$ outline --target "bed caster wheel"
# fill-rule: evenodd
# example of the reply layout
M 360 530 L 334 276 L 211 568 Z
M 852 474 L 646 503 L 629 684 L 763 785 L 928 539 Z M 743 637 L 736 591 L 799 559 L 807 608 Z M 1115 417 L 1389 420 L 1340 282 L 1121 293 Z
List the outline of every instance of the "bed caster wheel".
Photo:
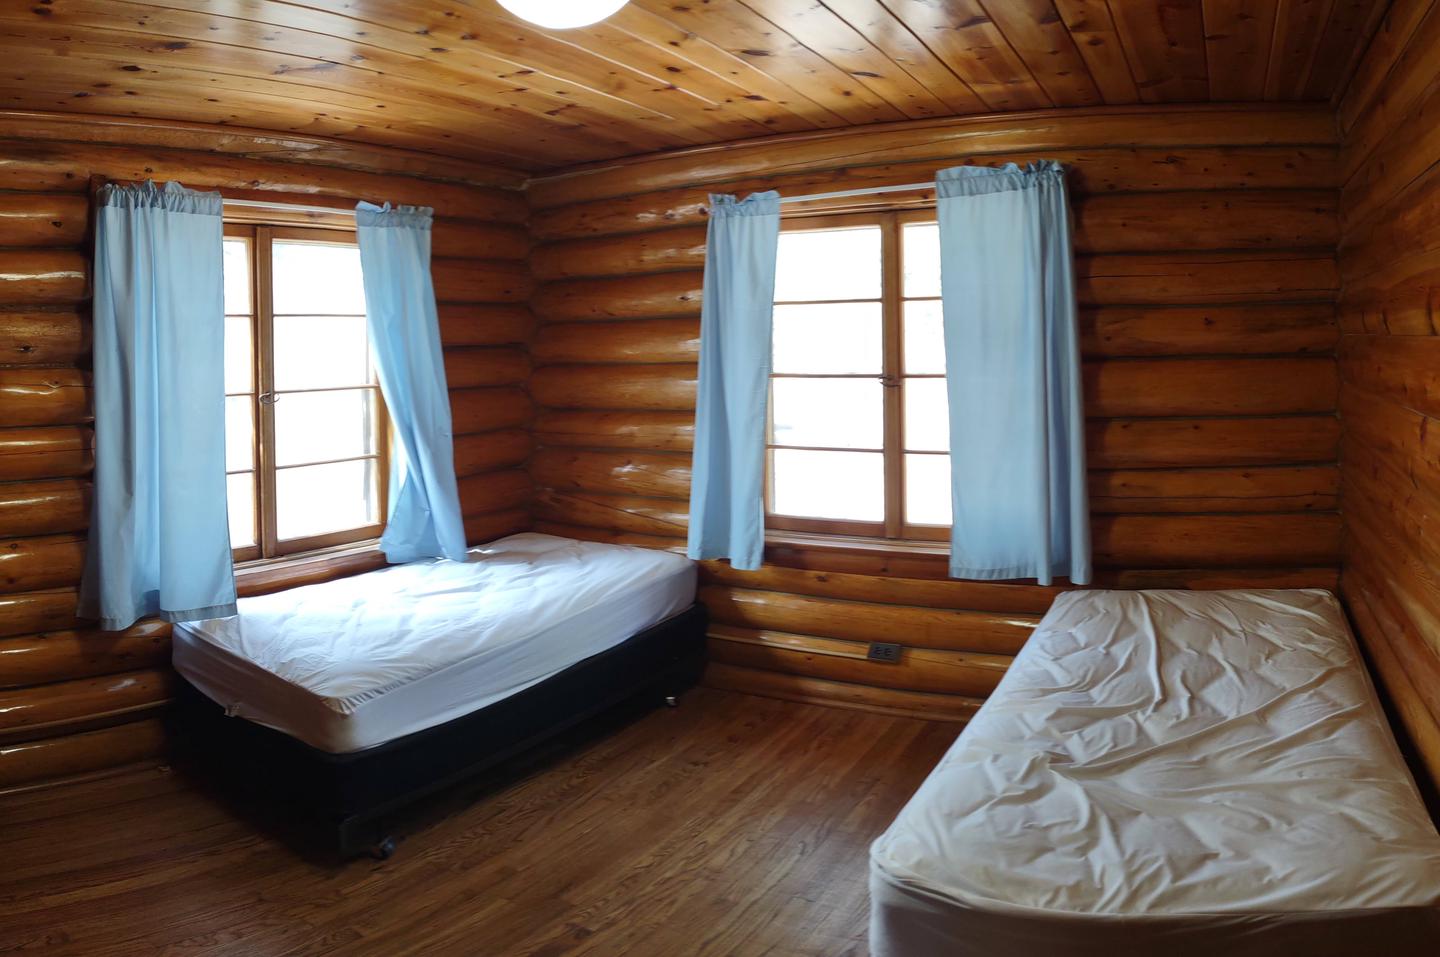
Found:
M 672 708 L 678 707 L 678 700 L 676 696 L 672 695 L 668 695 L 663 698 L 665 706 Z
M 367 853 L 373 860 L 382 861 L 389 859 L 394 854 L 396 847 L 396 843 L 393 837 L 385 837 L 369 847 Z

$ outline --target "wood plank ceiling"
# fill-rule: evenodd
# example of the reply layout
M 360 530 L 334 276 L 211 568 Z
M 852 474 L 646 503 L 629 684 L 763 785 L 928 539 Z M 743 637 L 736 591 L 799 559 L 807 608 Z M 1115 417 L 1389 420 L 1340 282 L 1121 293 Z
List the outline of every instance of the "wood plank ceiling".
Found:
M 604 23 L 579 30 L 553 32 L 526 26 L 489 0 L 29 0 L 0 2 L 0 107 L 187 120 L 339 137 L 536 170 L 657 150 L 776 133 L 988 112 L 1115 104 L 1266 100 L 1327 101 L 1342 87 L 1389 0 L 740 0 L 634 0 Z

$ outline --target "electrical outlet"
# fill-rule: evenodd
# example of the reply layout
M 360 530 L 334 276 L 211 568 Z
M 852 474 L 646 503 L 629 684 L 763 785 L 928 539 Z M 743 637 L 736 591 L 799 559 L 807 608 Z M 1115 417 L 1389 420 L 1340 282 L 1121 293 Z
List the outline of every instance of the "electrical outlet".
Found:
M 886 643 L 874 642 L 869 644 L 867 655 L 868 660 L 883 662 L 898 663 L 901 655 L 901 645 L 894 643 Z

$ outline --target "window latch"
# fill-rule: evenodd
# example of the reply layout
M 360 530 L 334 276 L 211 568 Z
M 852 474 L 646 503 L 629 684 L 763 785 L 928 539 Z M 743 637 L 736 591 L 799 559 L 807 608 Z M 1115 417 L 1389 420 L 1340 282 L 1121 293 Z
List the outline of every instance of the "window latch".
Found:
M 894 388 L 899 386 L 900 381 L 898 376 L 887 374 L 880 377 L 880 381 L 883 387 L 888 388 Z
M 272 392 L 265 392 L 260 394 L 256 397 L 260 403 L 266 405 L 273 406 L 279 398 Z

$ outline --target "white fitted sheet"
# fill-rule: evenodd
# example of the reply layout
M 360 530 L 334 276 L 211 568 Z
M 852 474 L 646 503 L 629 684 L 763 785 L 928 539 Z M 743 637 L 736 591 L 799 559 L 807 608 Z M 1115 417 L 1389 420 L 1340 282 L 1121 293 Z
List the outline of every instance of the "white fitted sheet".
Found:
M 688 559 L 664 551 L 584 542 L 527 532 L 470 550 L 470 562 L 428 561 L 389 567 L 374 572 L 239 601 L 236 617 L 176 625 L 173 644 L 174 667 L 189 681 L 232 714 L 277 729 L 330 753 L 356 752 L 461 716 L 517 693 L 690 607 L 696 596 L 696 566 Z
M 1327 591 L 1078 591 L 1060 595 L 987 702 L 871 851 L 871 946 L 874 957 L 1158 954 L 1163 956 L 1381 954 L 1440 954 L 1440 842 L 1383 717 L 1338 604 Z

